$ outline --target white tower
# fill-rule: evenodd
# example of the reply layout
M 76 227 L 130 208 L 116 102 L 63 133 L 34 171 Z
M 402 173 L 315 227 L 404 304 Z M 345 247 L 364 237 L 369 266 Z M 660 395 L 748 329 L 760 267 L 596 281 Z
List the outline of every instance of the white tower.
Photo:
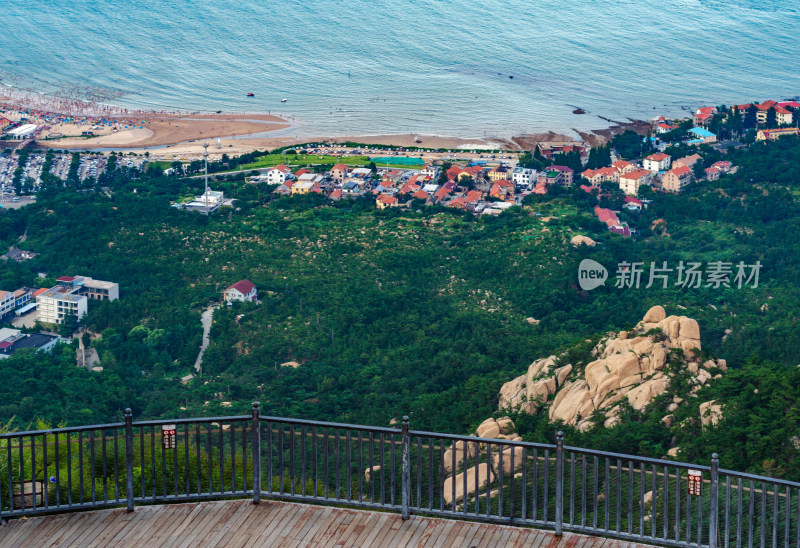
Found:
M 208 171 L 207 167 L 208 153 L 208 141 L 203 144 L 204 149 L 203 156 L 204 156 L 205 188 L 204 198 L 205 202 L 205 212 L 207 216 L 209 214 L 208 195 L 209 191 L 208 186 Z

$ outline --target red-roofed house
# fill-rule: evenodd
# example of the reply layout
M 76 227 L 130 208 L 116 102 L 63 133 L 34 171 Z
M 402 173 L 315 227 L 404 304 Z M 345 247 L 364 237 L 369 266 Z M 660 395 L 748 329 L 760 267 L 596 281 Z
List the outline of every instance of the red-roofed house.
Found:
M 611 210 L 595 206 L 594 211 L 597 217 L 601 222 L 605 223 L 610 231 L 620 234 L 626 237 L 630 237 L 630 229 L 625 225 L 621 224 L 616 214 Z
M 798 128 L 786 128 L 782 129 L 765 129 L 757 131 L 756 141 L 770 140 L 774 140 L 784 136 L 792 135 L 797 136 L 798 134 Z
M 694 117 L 694 122 L 695 126 L 706 127 L 716 111 L 716 107 L 703 107 L 696 110 Z
M 33 293 L 33 297 L 35 297 L 49 290 L 49 288 L 40 288 Z
M 669 132 L 674 130 L 678 128 L 680 126 L 675 125 L 671 125 L 663 122 L 661 122 L 656 125 L 656 132 L 660 134 L 668 133 Z
M 603 167 L 603 168 L 587 170 L 583 172 L 582 176 L 591 182 L 593 186 L 599 186 L 603 182 L 609 181 L 614 182 L 618 182 L 619 174 L 617 170 L 611 167 Z
M 462 196 L 463 197 L 457 197 L 452 199 L 446 206 L 447 207 L 464 210 L 468 209 L 467 208 L 467 202 L 466 198 Z
M 621 175 L 619 181 L 619 188 L 626 194 L 636 196 L 640 187 L 640 186 L 649 184 L 653 177 L 653 173 L 647 170 L 637 170 Z
M 775 105 L 776 118 L 776 122 L 780 125 L 788 125 L 792 124 L 793 118 L 792 112 L 783 107 Z
M 728 161 L 718 161 L 713 164 L 709 167 L 705 169 L 706 178 L 710 181 L 717 180 L 722 174 L 730 172 L 732 169 L 732 163 Z
M 573 183 L 574 174 L 574 170 L 566 166 L 560 165 L 553 165 L 548 168 L 550 170 L 559 172 L 561 175 L 559 183 L 566 186 L 571 186 Z
M 398 207 L 398 199 L 394 196 L 386 194 L 380 194 L 376 200 L 376 205 L 379 210 L 385 209 L 389 207 Z
M 56 279 L 58 280 L 55 281 L 62 282 L 72 283 L 75 279 L 75 277 L 67 276 L 62 276 Z
M 662 153 L 656 153 L 646 157 L 643 161 L 643 165 L 644 169 L 653 172 L 663 171 L 669 169 L 671 162 L 671 158 L 669 155 Z
M 475 190 L 471 190 L 466 194 L 465 198 L 468 203 L 475 203 L 483 199 L 483 193 L 479 191 Z
M 294 173 L 295 178 L 299 178 L 301 176 L 312 172 L 306 168 L 301 168 L 301 169 Z
M 231 303 L 235 301 L 242 302 L 252 302 L 257 300 L 257 288 L 252 282 L 246 279 L 242 279 L 224 290 L 223 297 L 226 302 Z
M 329 194 L 328 198 L 334 201 L 338 201 L 342 199 L 343 193 L 341 189 L 335 189 L 334 191 Z
M 340 163 L 336 165 L 331 169 L 329 173 L 332 179 L 338 182 L 342 182 L 350 171 L 350 169 L 345 165 Z
M 634 197 L 630 196 L 626 196 L 624 201 L 627 207 L 631 208 L 632 207 L 641 210 L 643 206 L 643 203 L 638 199 Z
M 451 193 L 451 190 L 443 186 L 442 187 L 438 189 L 434 195 L 434 198 L 437 202 L 442 200 Z
M 458 166 L 453 165 L 446 172 L 448 180 L 456 180 L 462 172 L 462 169 Z
M 413 199 L 417 199 L 426 201 L 429 199 L 429 195 L 424 191 L 423 190 L 419 190 L 412 195 Z
M 632 163 L 624 160 L 620 160 L 613 163 L 611 167 L 617 171 L 618 175 L 622 175 L 628 173 L 637 169 L 637 167 Z
M 678 159 L 673 162 L 672 167 L 687 167 L 691 168 L 699 161 L 703 158 L 697 153 L 691 155 L 683 157 Z
M 662 187 L 664 191 L 676 193 L 681 192 L 683 188 L 691 182 L 692 178 L 692 169 L 685 166 L 678 166 L 665 173 L 662 179 Z

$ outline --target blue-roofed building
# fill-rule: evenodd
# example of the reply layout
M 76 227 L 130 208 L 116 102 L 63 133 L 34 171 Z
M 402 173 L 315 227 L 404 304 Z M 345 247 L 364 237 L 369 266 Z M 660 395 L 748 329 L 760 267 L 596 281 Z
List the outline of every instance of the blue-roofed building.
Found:
M 695 127 L 688 130 L 690 137 L 694 137 L 694 139 L 690 140 L 688 144 L 696 144 L 711 143 L 716 142 L 717 136 L 711 132 L 704 128 L 700 127 Z

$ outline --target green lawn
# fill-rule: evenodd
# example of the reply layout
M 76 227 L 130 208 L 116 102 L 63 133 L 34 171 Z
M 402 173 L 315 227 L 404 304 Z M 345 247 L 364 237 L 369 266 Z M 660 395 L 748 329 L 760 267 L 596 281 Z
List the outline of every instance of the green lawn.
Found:
M 260 157 L 256 162 L 242 165 L 237 168 L 242 170 L 263 168 L 268 167 L 273 167 L 280 164 L 285 164 L 289 166 L 294 166 L 320 164 L 331 164 L 344 163 L 350 166 L 366 166 L 370 161 L 367 156 L 354 156 L 343 158 L 326 155 L 287 155 L 273 154 Z

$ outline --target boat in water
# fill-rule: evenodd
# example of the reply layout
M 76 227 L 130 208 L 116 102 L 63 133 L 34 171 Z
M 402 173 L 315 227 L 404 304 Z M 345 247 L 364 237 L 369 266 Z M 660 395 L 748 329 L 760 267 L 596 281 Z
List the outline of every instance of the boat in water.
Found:
M 254 97 L 254 93 L 249 92 L 245 95 L 249 97 Z
M 281 103 L 286 103 L 287 101 L 286 97 L 285 99 L 284 97 L 282 100 L 281 98 Z

